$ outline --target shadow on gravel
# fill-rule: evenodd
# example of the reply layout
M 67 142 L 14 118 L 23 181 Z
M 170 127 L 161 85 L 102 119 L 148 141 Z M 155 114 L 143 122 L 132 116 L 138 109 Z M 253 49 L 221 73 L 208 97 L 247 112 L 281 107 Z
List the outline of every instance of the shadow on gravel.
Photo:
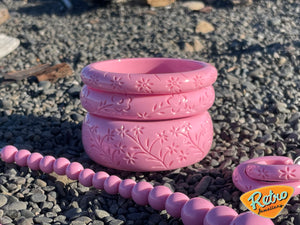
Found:
M 112 4 L 110 0 L 75 0 L 71 1 L 73 7 L 69 10 L 63 5 L 62 1 L 56 0 L 47 0 L 41 1 L 35 0 L 19 9 L 18 12 L 22 14 L 26 14 L 34 16 L 39 16 L 45 14 L 50 15 L 54 14 L 60 16 L 64 16 L 67 14 L 75 15 L 79 15 L 87 11 L 94 11 L 98 8 L 105 8 Z M 208 4 L 215 8 L 229 8 L 234 7 L 230 0 L 219 0 L 217 1 L 209 2 Z M 145 7 L 150 8 L 150 6 L 146 4 L 146 0 L 144 1 L 137 0 L 133 1 L 129 1 L 126 3 L 121 3 L 134 6 L 141 6 Z

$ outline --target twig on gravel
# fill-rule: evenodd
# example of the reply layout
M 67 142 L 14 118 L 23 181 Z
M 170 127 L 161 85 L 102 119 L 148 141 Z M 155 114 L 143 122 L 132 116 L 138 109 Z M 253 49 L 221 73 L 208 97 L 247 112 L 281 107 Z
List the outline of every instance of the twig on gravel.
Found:
M 8 73 L 4 75 L 4 78 L 10 80 L 21 80 L 30 77 L 34 76 L 37 77 L 38 81 L 42 81 L 47 80 L 52 81 L 56 81 L 57 79 L 72 75 L 73 71 L 71 67 L 66 63 L 63 63 L 52 66 L 48 64 L 44 64 L 33 67 L 32 68 L 20 71 L 12 72 Z

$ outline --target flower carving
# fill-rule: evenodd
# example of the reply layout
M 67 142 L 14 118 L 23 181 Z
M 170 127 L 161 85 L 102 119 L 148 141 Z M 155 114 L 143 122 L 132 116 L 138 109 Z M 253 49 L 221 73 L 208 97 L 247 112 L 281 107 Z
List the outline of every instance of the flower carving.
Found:
M 180 133 L 180 128 L 178 127 L 172 126 L 171 130 L 170 131 L 171 135 L 177 137 L 178 137 Z
M 154 84 L 150 82 L 150 79 L 147 79 L 141 78 L 141 80 L 136 81 L 136 87 L 139 92 L 150 93 L 152 93 L 151 86 Z
M 124 129 L 126 128 L 122 125 L 120 128 L 116 129 L 117 134 L 122 138 L 124 138 L 129 132 L 129 130 L 128 129 Z
M 181 150 L 179 153 L 179 154 L 178 158 L 179 162 L 186 161 L 187 159 L 187 152 L 185 152 Z
M 168 105 L 172 106 L 171 111 L 173 114 L 177 114 L 178 113 L 182 110 L 185 110 L 187 108 L 187 104 L 188 100 L 186 97 L 186 96 L 178 94 L 174 94 L 176 95 L 172 95 L 169 99 L 168 97 L 167 101 L 166 101 Z
M 120 141 L 118 144 L 114 144 L 114 148 L 115 146 L 116 152 L 118 152 L 120 154 L 125 154 L 126 152 L 127 146 L 122 144 Z
M 136 158 L 134 153 L 126 152 L 125 155 L 124 160 L 125 158 L 126 163 L 129 164 L 134 165 L 135 163 L 135 159 L 136 161 L 137 157 Z
M 281 170 L 279 170 L 279 174 L 280 172 L 279 178 L 284 178 L 286 180 L 293 178 L 294 178 L 297 176 L 295 175 L 296 169 L 290 169 L 290 167 L 286 166 L 285 169 Z
M 121 89 L 123 84 L 125 83 L 123 82 L 121 77 L 115 76 L 114 75 L 110 81 L 112 83 L 110 84 L 113 89 Z
M 143 134 L 143 131 L 144 127 L 136 126 L 132 129 L 132 130 L 135 136 L 140 135 L 138 134 Z
M 172 144 L 166 147 L 168 150 L 169 154 L 171 154 L 171 155 L 176 153 L 179 151 L 177 150 L 179 147 L 179 145 L 174 143 L 174 141 Z
M 269 173 L 265 168 L 261 168 L 256 171 L 258 177 L 262 177 L 264 179 L 269 177 Z
M 170 92 L 171 91 L 172 93 L 176 93 L 181 92 L 181 90 L 180 86 L 182 83 L 179 79 L 179 77 L 170 77 L 167 82 L 167 85 L 166 85 Z
M 195 87 L 198 88 L 199 88 L 203 87 L 204 83 L 205 83 L 203 77 L 201 75 L 197 75 L 197 76 L 193 78 Z
M 166 141 L 168 141 L 168 137 L 165 130 L 160 133 L 157 133 L 156 135 L 158 138 L 161 144 L 162 144 Z
M 120 95 L 113 95 L 111 98 L 112 103 L 114 103 L 113 106 L 114 110 L 116 110 L 118 112 L 126 112 L 130 110 L 130 103 L 132 99 L 129 97 L 124 98 L 124 96 Z

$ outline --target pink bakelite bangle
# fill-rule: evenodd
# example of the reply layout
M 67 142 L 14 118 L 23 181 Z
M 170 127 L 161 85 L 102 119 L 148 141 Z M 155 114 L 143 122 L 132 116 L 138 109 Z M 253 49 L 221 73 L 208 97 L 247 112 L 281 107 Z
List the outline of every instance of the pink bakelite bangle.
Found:
M 237 188 L 243 192 L 248 192 L 248 191 L 266 186 L 275 185 L 285 185 L 293 187 L 294 191 L 293 196 L 300 194 L 300 180 L 295 179 L 297 175 L 295 173 L 299 173 L 300 165 L 292 166 L 293 160 L 287 157 L 279 156 L 267 156 L 263 157 L 255 158 L 244 162 L 237 166 L 233 173 L 232 178 L 234 183 Z M 270 175 L 276 168 L 283 171 L 276 173 L 274 175 Z M 284 174 L 285 177 L 289 177 L 292 179 L 284 179 L 284 177 L 280 177 L 280 174 Z M 253 171 L 253 169 L 261 169 L 261 171 Z M 271 176 L 275 178 L 275 180 L 269 179 Z M 293 169 L 290 171 L 291 167 Z M 263 167 L 261 166 L 266 165 Z M 270 176 L 268 179 L 269 174 Z
M 110 194 L 119 194 L 125 197 L 131 197 L 137 204 L 142 205 L 150 204 L 154 209 L 161 210 L 165 209 L 171 216 L 180 217 L 185 225 L 216 225 L 220 224 L 225 225 L 252 225 L 256 224 L 273 225 L 275 224 L 270 219 L 259 216 L 250 212 L 246 212 L 239 215 L 232 209 L 226 206 L 219 206 L 215 207 L 211 202 L 201 197 L 197 197 L 190 199 L 185 194 L 177 192 L 173 193 L 170 189 L 164 186 L 159 186 L 153 187 L 150 183 L 143 181 L 137 183 L 130 179 L 122 180 L 118 177 L 114 175 L 110 176 L 105 172 L 101 171 L 96 173 L 89 169 L 82 169 L 83 167 L 80 163 L 76 162 L 71 163 L 64 158 L 55 159 L 56 165 L 49 156 L 44 157 L 37 153 L 23 154 L 18 154 L 18 150 L 13 146 L 5 146 L 1 151 L 1 159 L 9 164 L 15 161 L 15 155 L 17 155 L 17 161 L 23 162 L 31 158 L 33 163 L 34 167 L 39 165 L 48 171 L 54 171 L 59 168 L 59 173 L 68 175 L 79 180 L 80 183 L 86 186 L 93 184 L 94 187 L 105 191 Z M 36 162 L 36 158 L 39 163 L 38 165 Z M 78 176 L 77 177 L 78 171 L 80 171 Z
M 169 170 L 187 166 L 196 163 L 206 156 L 212 144 L 213 132 L 212 121 L 208 112 L 206 110 L 204 113 L 191 117 L 181 119 L 160 121 L 126 121 L 101 118 L 88 113 L 82 125 L 82 141 L 86 152 L 92 160 L 104 166 L 121 170 L 136 171 L 156 171 Z
M 193 60 L 164 58 L 129 58 L 123 59 L 110 60 L 92 63 L 84 68 L 81 73 L 82 81 L 88 86 L 102 91 L 115 93 L 138 94 L 168 94 L 189 92 L 204 87 L 212 85 L 216 81 L 217 75 L 217 70 L 211 65 L 207 63 Z
M 82 89 L 80 98 L 83 107 L 90 113 L 99 116 L 109 118 L 113 118 L 125 120 L 160 120 L 181 118 L 199 114 L 209 109 L 213 105 L 215 96 L 214 88 L 210 86 L 186 93 L 162 95 L 133 95 L 103 92 L 89 87 L 85 85 Z

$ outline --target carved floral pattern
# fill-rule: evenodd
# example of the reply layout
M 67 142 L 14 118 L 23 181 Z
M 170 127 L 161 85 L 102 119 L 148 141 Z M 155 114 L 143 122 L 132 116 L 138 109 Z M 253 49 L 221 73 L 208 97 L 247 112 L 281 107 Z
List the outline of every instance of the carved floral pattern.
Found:
M 153 84 L 154 83 L 150 82 L 150 79 L 146 79 L 142 78 L 140 80 L 136 81 L 136 87 L 138 91 L 138 92 L 147 93 L 152 93 L 151 86 L 153 86 Z
M 174 126 L 169 130 L 163 130 L 160 132 L 149 136 L 148 133 L 147 128 L 139 125 L 135 126 L 129 129 L 124 124 L 114 129 L 104 129 L 95 125 L 88 113 L 83 125 L 83 132 L 85 147 L 89 152 L 96 152 L 97 158 L 101 158 L 101 164 L 108 166 L 115 165 L 119 165 L 125 169 L 129 166 L 134 166 L 136 162 L 140 157 L 149 162 L 151 162 L 151 167 L 157 170 L 165 170 L 170 168 L 173 164 L 184 163 L 188 161 L 192 161 L 196 158 L 203 158 L 210 147 L 211 141 L 209 136 L 197 133 L 207 132 L 205 130 L 191 134 L 191 129 L 193 129 L 193 125 L 189 123 L 184 123 L 179 126 Z M 203 142 L 207 142 L 209 144 L 203 145 Z M 177 137 L 176 139 L 172 138 L 172 135 Z
M 291 179 L 296 177 L 295 173 L 296 171 L 296 169 L 290 169 L 290 167 L 286 166 L 285 169 L 279 170 L 279 178 L 284 178 L 286 180 Z

